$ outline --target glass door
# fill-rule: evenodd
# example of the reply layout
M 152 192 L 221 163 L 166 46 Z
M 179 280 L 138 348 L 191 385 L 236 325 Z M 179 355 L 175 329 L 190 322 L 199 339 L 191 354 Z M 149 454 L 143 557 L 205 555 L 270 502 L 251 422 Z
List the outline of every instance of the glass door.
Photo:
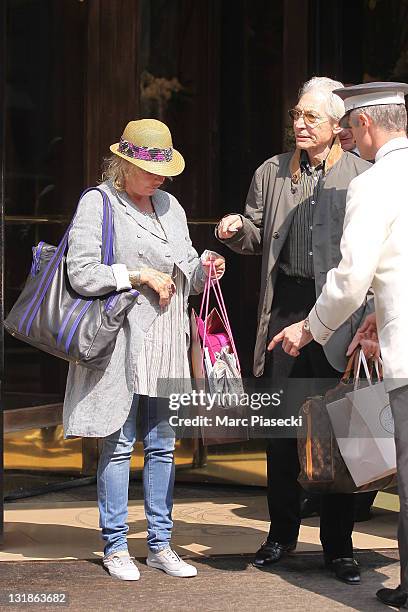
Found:
M 3 7 L 5 26 L 5 94 L 3 154 L 4 164 L 4 256 L 3 263 L 5 316 L 17 299 L 31 266 L 32 247 L 42 240 L 53 244 L 58 243 L 71 216 L 84 182 L 83 172 L 84 96 L 84 66 L 87 4 L 76 0 L 6 0 Z M 83 470 L 81 440 L 64 441 L 61 427 L 62 403 L 67 367 L 66 363 L 43 353 L 5 334 L 4 349 L 3 407 L 4 411 L 4 491 L 6 499 L 18 497 L 33 489 L 40 490 L 49 485 L 77 477 Z

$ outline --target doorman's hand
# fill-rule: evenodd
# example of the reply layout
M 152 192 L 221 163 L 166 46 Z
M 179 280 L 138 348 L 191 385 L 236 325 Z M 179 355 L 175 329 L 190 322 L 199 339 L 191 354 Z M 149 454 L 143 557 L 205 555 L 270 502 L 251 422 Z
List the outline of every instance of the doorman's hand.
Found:
M 362 325 L 358 329 L 354 337 L 347 350 L 346 356 L 350 356 L 359 345 L 361 345 L 366 357 L 373 357 L 371 356 L 379 357 L 380 349 L 377 331 L 376 317 L 374 312 L 366 317 Z

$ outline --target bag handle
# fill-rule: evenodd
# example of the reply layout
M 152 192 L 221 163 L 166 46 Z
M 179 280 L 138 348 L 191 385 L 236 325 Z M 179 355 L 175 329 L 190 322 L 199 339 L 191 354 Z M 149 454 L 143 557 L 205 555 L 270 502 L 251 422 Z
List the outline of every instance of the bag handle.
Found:
M 207 322 L 209 309 L 210 287 L 210 278 L 211 270 L 207 278 L 206 278 L 201 305 L 199 317 L 202 319 L 203 310 L 204 308 L 204 326 L 202 342 L 202 355 L 201 366 L 203 377 L 204 375 L 204 350 L 206 345 L 207 333 Z
M 383 379 L 383 362 L 380 356 L 379 358 L 374 360 L 374 365 L 376 372 L 378 380 L 378 381 L 382 381 Z
M 363 350 L 361 348 L 359 355 L 358 371 L 355 379 L 354 388 L 356 390 L 358 386 L 360 369 L 362 363 L 366 374 L 367 380 L 370 386 L 373 386 L 373 382 L 372 367 L 371 372 L 369 367 Z M 383 362 L 380 356 L 379 358 L 373 360 L 373 364 L 375 369 L 378 381 L 381 382 L 383 379 L 382 373 L 383 367 Z
M 345 383 L 349 382 L 351 378 L 359 379 L 359 375 L 362 362 L 366 373 L 368 382 L 372 385 L 372 375 L 370 372 L 371 368 L 369 366 L 362 350 L 357 347 L 349 358 L 346 368 L 341 380 Z M 382 373 L 383 369 L 383 362 L 380 356 L 378 359 L 373 360 L 373 365 L 375 369 L 378 381 L 382 381 L 383 377 Z
M 199 318 L 202 318 L 203 314 L 203 311 L 205 306 L 207 294 L 209 291 L 209 278 L 207 275 L 205 282 L 200 308 L 199 314 Z M 208 314 L 208 309 L 207 311 L 207 316 Z
M 108 196 L 103 190 L 97 187 L 89 187 L 80 194 L 79 203 L 84 195 L 93 190 L 97 191 L 101 194 L 103 201 L 102 239 L 101 252 L 101 262 L 107 265 L 112 265 L 113 261 L 113 215 L 112 206 Z M 69 234 L 76 216 L 77 210 L 76 211 L 63 236 L 57 248 L 58 252 L 64 245 L 64 254 L 67 247 Z
M 49 286 L 54 276 L 67 249 L 69 233 L 72 227 L 77 211 L 76 211 L 71 221 L 46 268 L 44 272 L 33 297 L 19 322 L 18 331 L 21 332 L 25 322 L 28 318 L 26 329 L 26 335 L 28 335 L 33 321 L 44 299 Z M 110 265 L 113 263 L 113 218 L 112 207 L 108 195 L 100 189 L 96 187 L 87 188 L 81 195 L 80 200 L 88 191 L 95 190 L 102 194 L 103 202 L 102 244 L 101 248 L 101 259 L 103 264 Z
M 112 265 L 114 263 L 113 252 L 113 212 L 111 203 L 109 198 L 105 191 L 97 187 L 90 187 L 82 192 L 82 193 L 79 199 L 80 202 L 84 195 L 91 191 L 97 191 L 102 195 L 103 203 L 102 237 L 101 254 L 101 263 L 108 265 Z M 68 236 L 76 215 L 76 212 L 66 232 L 66 239 L 68 242 Z
M 217 301 L 222 317 L 223 323 L 226 328 L 236 360 L 238 371 L 241 372 L 240 362 L 239 359 L 234 340 L 231 327 L 228 316 L 224 300 L 219 281 L 217 277 L 215 277 L 215 282 L 211 279 L 211 285 L 215 294 Z
M 366 358 L 362 349 L 360 349 L 359 353 L 357 369 L 356 374 L 355 372 L 354 390 L 358 390 L 360 380 L 360 376 L 361 364 L 363 364 L 363 365 L 367 380 L 370 386 L 372 386 L 372 381 L 367 362 Z
M 346 383 L 350 381 L 350 379 L 354 377 L 354 374 L 357 368 L 358 356 L 358 349 L 355 349 L 355 350 L 351 355 L 348 360 L 346 368 L 341 380 Z
M 220 311 L 221 319 L 227 332 L 236 361 L 239 373 L 241 370 L 240 363 L 227 313 L 225 304 L 218 278 L 215 276 L 215 281 L 211 278 L 215 268 L 214 264 L 210 261 L 209 270 L 204 289 L 199 316 L 201 319 L 204 311 L 204 317 L 203 346 L 204 348 L 207 337 L 207 320 L 209 308 L 209 301 L 211 289 L 212 289 L 217 301 Z M 204 360 L 203 356 L 202 363 Z

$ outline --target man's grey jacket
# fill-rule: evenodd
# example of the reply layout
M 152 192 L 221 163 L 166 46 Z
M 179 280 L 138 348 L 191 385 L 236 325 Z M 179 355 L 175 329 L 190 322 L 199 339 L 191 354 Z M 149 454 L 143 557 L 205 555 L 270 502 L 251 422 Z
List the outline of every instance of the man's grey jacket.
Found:
M 262 267 L 260 297 L 258 309 L 258 324 L 253 367 L 255 377 L 263 374 L 274 287 L 278 273 L 278 260 L 289 230 L 296 207 L 300 204 L 301 193 L 299 187 L 300 171 L 300 149 L 294 152 L 277 155 L 265 161 L 255 172 L 248 193 L 243 218 L 243 226 L 233 237 L 221 241 L 235 252 L 242 254 L 262 254 Z M 312 241 L 316 298 L 320 295 L 328 271 L 336 267 L 341 259 L 340 244 L 343 228 L 347 188 L 352 179 L 371 167 L 370 163 L 353 154 L 343 151 L 337 138 L 326 160 L 314 213 Z M 372 301 L 366 298 L 361 306 L 336 332 L 324 347 L 327 359 L 339 372 L 345 369 L 347 348 L 363 317 L 373 310 Z

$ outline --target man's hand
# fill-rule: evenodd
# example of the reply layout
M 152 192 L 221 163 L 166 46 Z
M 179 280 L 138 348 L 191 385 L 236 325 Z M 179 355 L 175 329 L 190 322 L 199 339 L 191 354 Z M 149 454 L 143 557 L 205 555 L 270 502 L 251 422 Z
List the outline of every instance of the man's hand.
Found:
M 366 317 L 362 325 L 358 329 L 354 337 L 347 350 L 346 356 L 350 356 L 359 345 L 361 346 L 367 358 L 374 357 L 378 358 L 380 355 L 380 349 L 377 332 L 376 316 L 374 312 Z
M 221 240 L 229 238 L 233 236 L 238 230 L 242 228 L 243 224 L 242 220 L 240 216 L 241 215 L 233 214 L 225 217 L 220 221 L 217 227 L 217 232 L 218 236 Z
M 294 357 L 299 356 L 301 347 L 302 348 L 313 340 L 312 334 L 304 329 L 304 320 L 291 325 L 285 328 L 274 337 L 267 347 L 269 351 L 273 350 L 277 345 L 278 343 L 282 342 L 282 349 L 288 354 Z

